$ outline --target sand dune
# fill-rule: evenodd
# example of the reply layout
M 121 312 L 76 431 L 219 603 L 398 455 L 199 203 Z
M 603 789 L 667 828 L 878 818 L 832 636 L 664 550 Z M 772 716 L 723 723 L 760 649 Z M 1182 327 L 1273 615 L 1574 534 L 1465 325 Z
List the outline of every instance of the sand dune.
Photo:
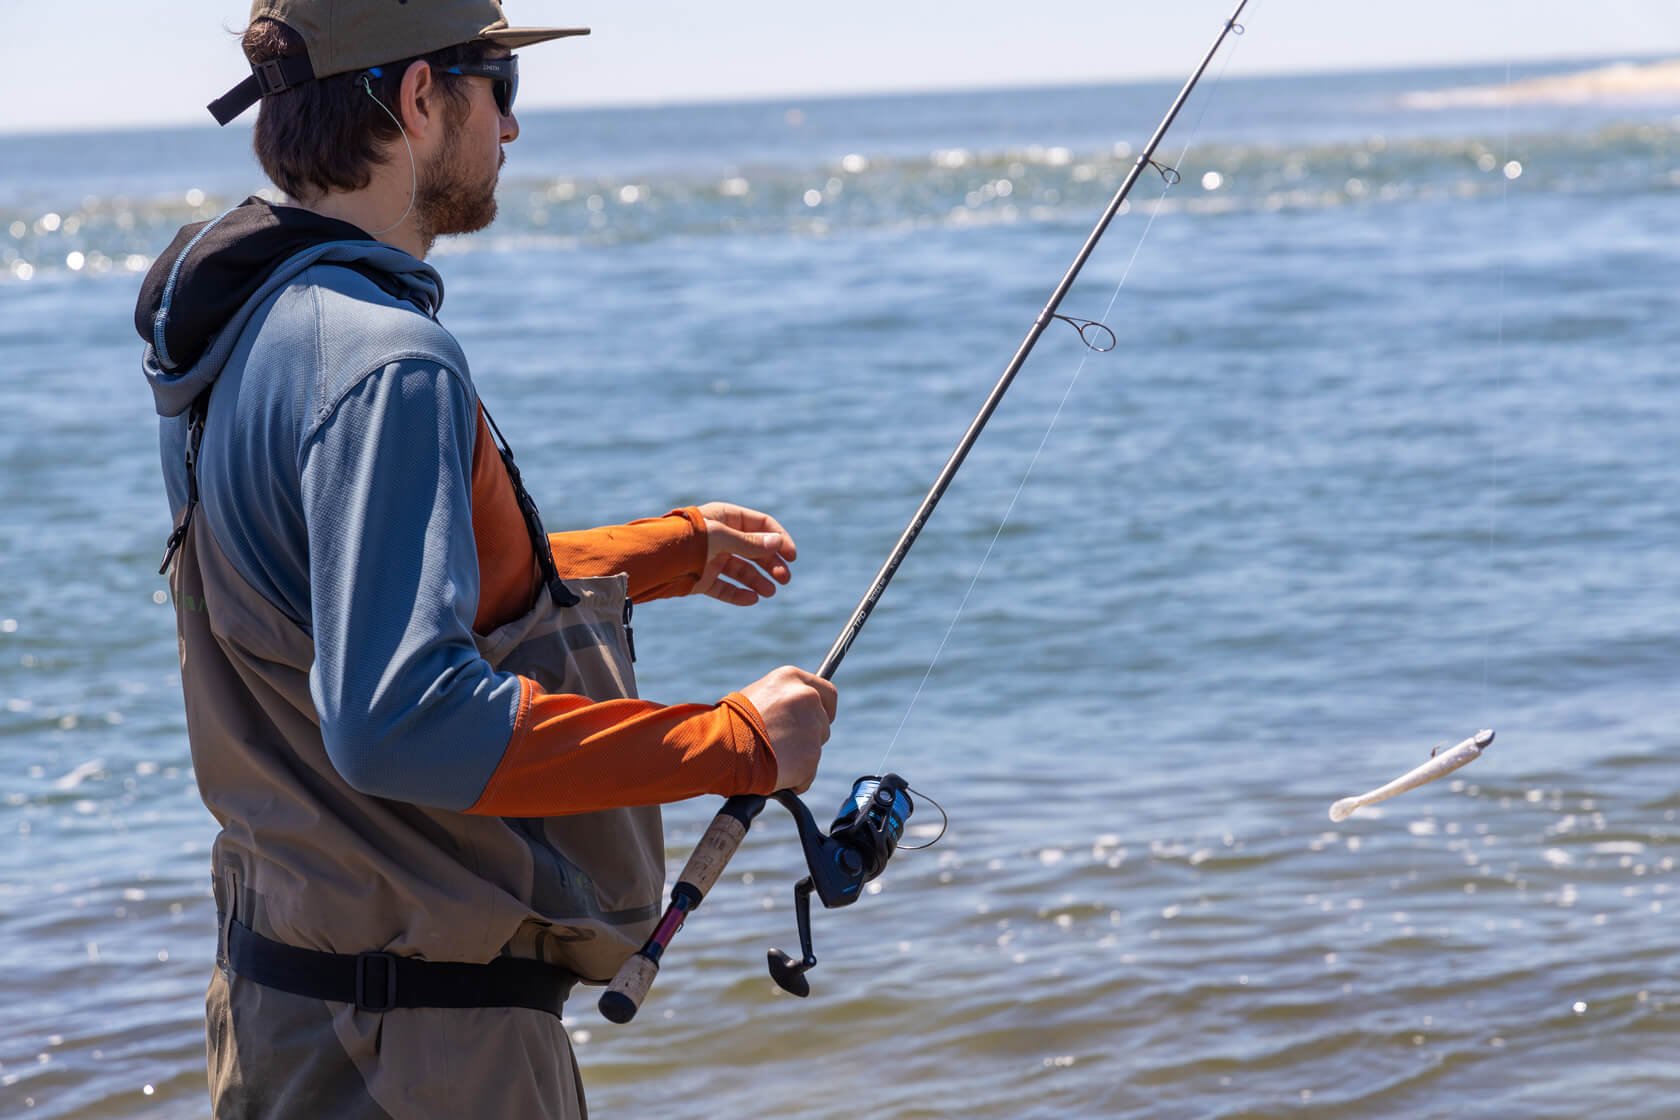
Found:
M 1402 103 L 1410 108 L 1435 109 L 1471 105 L 1491 105 L 1588 102 L 1622 100 L 1680 100 L 1680 59 L 1650 63 L 1620 63 L 1569 73 L 1524 79 L 1508 83 L 1409 93 L 1401 98 Z

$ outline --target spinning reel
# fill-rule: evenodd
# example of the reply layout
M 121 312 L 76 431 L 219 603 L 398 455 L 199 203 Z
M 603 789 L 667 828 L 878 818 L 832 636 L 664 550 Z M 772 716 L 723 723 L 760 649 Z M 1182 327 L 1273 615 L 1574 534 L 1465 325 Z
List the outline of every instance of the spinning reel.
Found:
M 802 956 L 797 962 L 778 949 L 768 953 L 769 970 L 778 985 L 795 996 L 806 997 L 811 989 L 804 974 L 816 964 L 810 929 L 810 896 L 814 891 L 827 909 L 845 906 L 857 900 L 863 885 L 879 875 L 897 847 L 914 806 L 906 781 L 895 773 L 859 778 L 825 836 L 798 795 L 784 789 L 772 795 L 793 814 L 810 874 L 795 886 L 795 901 Z M 643 947 L 626 961 L 597 1003 L 602 1014 L 613 1023 L 630 1022 L 652 983 L 669 942 L 711 888 L 768 800 L 764 796 L 738 795 L 727 799 L 696 847 L 672 891 L 670 905 Z M 925 848 L 944 835 L 942 831 Z
M 811 992 L 805 973 L 817 963 L 813 950 L 810 920 L 810 898 L 814 890 L 825 908 L 838 908 L 856 901 L 863 885 L 879 875 L 896 849 L 914 805 L 905 780 L 895 773 L 859 778 L 826 835 L 821 832 L 807 806 L 792 791 L 782 790 L 773 795 L 794 817 L 810 874 L 794 886 L 795 906 L 802 959 L 796 962 L 779 948 L 768 951 L 769 974 L 783 990 L 803 998 Z

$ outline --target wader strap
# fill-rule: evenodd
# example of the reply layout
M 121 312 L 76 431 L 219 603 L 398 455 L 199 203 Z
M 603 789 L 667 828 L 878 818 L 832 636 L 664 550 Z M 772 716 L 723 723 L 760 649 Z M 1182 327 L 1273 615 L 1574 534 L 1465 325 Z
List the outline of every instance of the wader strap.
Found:
M 432 961 L 380 952 L 340 954 L 298 948 L 267 939 L 236 920 L 227 920 L 227 961 L 233 972 L 260 985 L 310 998 L 355 1004 L 359 1009 L 377 1013 L 399 1008 L 434 1007 L 440 1008 L 521 1007 L 548 1012 L 557 1017 L 578 977 L 563 968 L 535 960 L 505 957 L 483 964 Z
M 199 493 L 196 475 L 196 465 L 206 417 L 209 393 L 208 388 L 197 396 L 189 407 L 189 430 L 185 456 L 186 477 L 188 498 L 181 522 L 173 531 L 166 542 L 166 551 L 159 569 L 159 575 L 166 574 L 174 557 L 185 540 L 195 510 L 199 500 Z
M 511 448 L 487 409 L 479 402 L 486 420 L 498 443 L 498 449 L 511 483 L 534 549 L 543 580 L 557 607 L 573 607 L 582 599 L 561 581 L 538 509 L 522 482 L 521 475 L 515 464 Z

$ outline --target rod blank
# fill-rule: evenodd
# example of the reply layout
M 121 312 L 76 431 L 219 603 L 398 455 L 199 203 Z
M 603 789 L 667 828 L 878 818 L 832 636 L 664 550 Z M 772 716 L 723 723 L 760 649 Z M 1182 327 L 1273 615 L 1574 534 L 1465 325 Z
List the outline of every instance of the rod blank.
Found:
M 816 675 L 831 679 L 990 418 L 1059 307 L 1145 167 L 1154 166 L 1153 155 L 1226 38 L 1243 32 L 1237 21 L 1249 0 L 1237 0 L 1232 12 L 1171 105 L 1018 348 L 865 593 L 820 664 Z M 767 798 L 743 795 L 728 800 L 686 870 L 658 927 L 643 949 L 627 961 L 599 1003 L 603 1014 L 613 1022 L 626 1022 L 635 1014 L 656 976 L 659 959 L 687 913 L 695 907 L 722 871 Z M 703 884 L 688 881 L 690 870 L 705 880 Z M 740 822 L 739 834 L 725 819 Z

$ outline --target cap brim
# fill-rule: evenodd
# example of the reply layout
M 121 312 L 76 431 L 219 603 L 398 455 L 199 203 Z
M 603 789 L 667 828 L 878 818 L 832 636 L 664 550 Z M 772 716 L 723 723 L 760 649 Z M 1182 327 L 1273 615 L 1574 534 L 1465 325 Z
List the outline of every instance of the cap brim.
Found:
M 555 39 L 566 37 L 581 36 L 590 34 L 590 28 L 552 28 L 513 27 L 484 31 L 478 37 L 510 49 L 515 49 Z

